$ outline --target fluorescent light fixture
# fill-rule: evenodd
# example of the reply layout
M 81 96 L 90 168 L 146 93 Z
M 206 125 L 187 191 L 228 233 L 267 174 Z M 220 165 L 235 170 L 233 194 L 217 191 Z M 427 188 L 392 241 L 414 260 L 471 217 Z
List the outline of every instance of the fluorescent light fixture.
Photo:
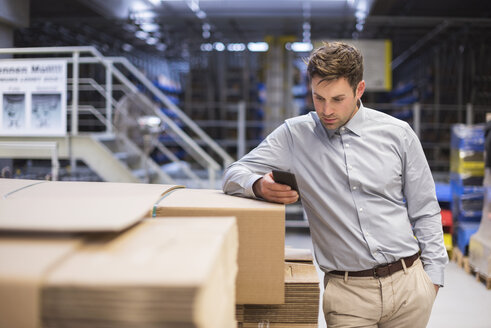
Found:
M 213 45 L 210 43 L 203 43 L 205 44 L 201 44 L 200 49 L 200 50 L 205 52 L 209 52 L 213 50 Z
M 266 52 L 269 50 L 269 46 L 267 42 L 249 42 L 247 45 L 248 50 L 252 52 Z
M 161 27 L 157 24 L 153 23 L 143 23 L 145 24 L 141 24 L 140 27 L 143 31 L 148 32 L 155 32 L 159 30 L 160 28 Z
M 220 52 L 225 50 L 225 45 L 221 42 L 216 42 L 213 44 L 213 48 L 218 51 Z
M 241 43 L 231 43 L 227 45 L 227 50 L 233 52 L 237 52 L 244 51 L 246 48 L 245 44 Z
M 313 48 L 312 43 L 308 42 L 294 42 L 289 45 L 291 50 L 295 52 L 310 52 Z M 288 50 L 288 47 L 287 48 Z
M 149 2 L 156 6 L 160 5 L 161 4 L 161 0 L 149 0 Z
M 138 39 L 144 40 L 148 38 L 148 33 L 143 31 L 140 31 L 140 30 L 136 32 L 135 35 Z

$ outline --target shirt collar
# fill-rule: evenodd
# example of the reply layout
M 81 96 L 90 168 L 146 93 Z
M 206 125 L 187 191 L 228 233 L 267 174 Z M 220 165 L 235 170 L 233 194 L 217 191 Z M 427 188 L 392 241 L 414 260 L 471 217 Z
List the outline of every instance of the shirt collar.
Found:
M 365 112 L 364 107 L 360 99 L 359 101 L 359 107 L 356 113 L 355 114 L 343 127 L 359 136 L 361 136 L 362 131 L 363 123 L 365 119 Z M 332 138 L 335 134 L 339 134 L 339 131 L 342 127 L 339 128 L 334 130 L 324 128 L 330 138 Z M 319 122 L 320 124 L 320 119 Z
M 359 136 L 361 136 L 363 127 L 363 124 L 365 120 L 366 112 L 361 100 L 359 100 L 359 108 L 357 112 L 355 114 L 345 125 L 345 127 L 354 133 Z

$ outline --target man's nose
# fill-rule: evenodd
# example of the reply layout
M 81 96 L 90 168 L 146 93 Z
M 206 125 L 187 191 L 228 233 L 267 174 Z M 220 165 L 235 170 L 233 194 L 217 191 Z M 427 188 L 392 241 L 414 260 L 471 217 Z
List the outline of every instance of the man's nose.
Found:
M 332 108 L 327 101 L 323 104 L 322 111 L 322 112 L 325 116 L 329 116 L 333 114 L 333 110 Z

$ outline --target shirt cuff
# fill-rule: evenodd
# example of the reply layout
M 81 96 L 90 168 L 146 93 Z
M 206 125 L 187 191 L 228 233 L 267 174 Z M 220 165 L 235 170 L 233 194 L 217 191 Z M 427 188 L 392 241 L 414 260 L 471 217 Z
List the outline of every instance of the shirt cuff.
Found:
M 445 286 L 444 285 L 444 267 L 440 267 L 439 265 L 432 264 L 434 265 L 425 265 L 424 268 L 425 271 L 428 275 L 433 284 L 438 285 L 441 287 Z
M 259 197 L 257 197 L 254 193 L 253 188 L 253 184 L 263 176 L 257 174 L 253 174 L 249 179 L 246 184 L 245 189 L 245 196 L 248 197 L 258 199 L 263 199 Z

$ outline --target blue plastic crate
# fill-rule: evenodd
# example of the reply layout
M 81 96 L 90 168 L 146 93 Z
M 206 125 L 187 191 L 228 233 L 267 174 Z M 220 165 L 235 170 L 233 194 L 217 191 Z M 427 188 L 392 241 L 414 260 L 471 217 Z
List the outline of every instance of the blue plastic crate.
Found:
M 451 148 L 455 149 L 466 150 L 480 151 L 484 151 L 484 125 L 482 124 L 474 125 L 456 124 L 452 126 L 451 135 Z
M 438 181 L 435 185 L 437 200 L 440 202 L 446 202 L 450 203 L 452 200 L 452 194 L 450 184 L 442 183 L 438 183 Z
M 471 176 L 455 173 L 450 173 L 450 189 L 452 195 L 459 195 L 477 193 L 484 193 L 483 181 L 483 177 L 477 177 Z
M 454 235 L 458 247 L 464 255 L 468 255 L 468 247 L 471 236 L 476 233 L 479 228 L 480 223 L 466 222 L 461 222 L 457 224 Z

